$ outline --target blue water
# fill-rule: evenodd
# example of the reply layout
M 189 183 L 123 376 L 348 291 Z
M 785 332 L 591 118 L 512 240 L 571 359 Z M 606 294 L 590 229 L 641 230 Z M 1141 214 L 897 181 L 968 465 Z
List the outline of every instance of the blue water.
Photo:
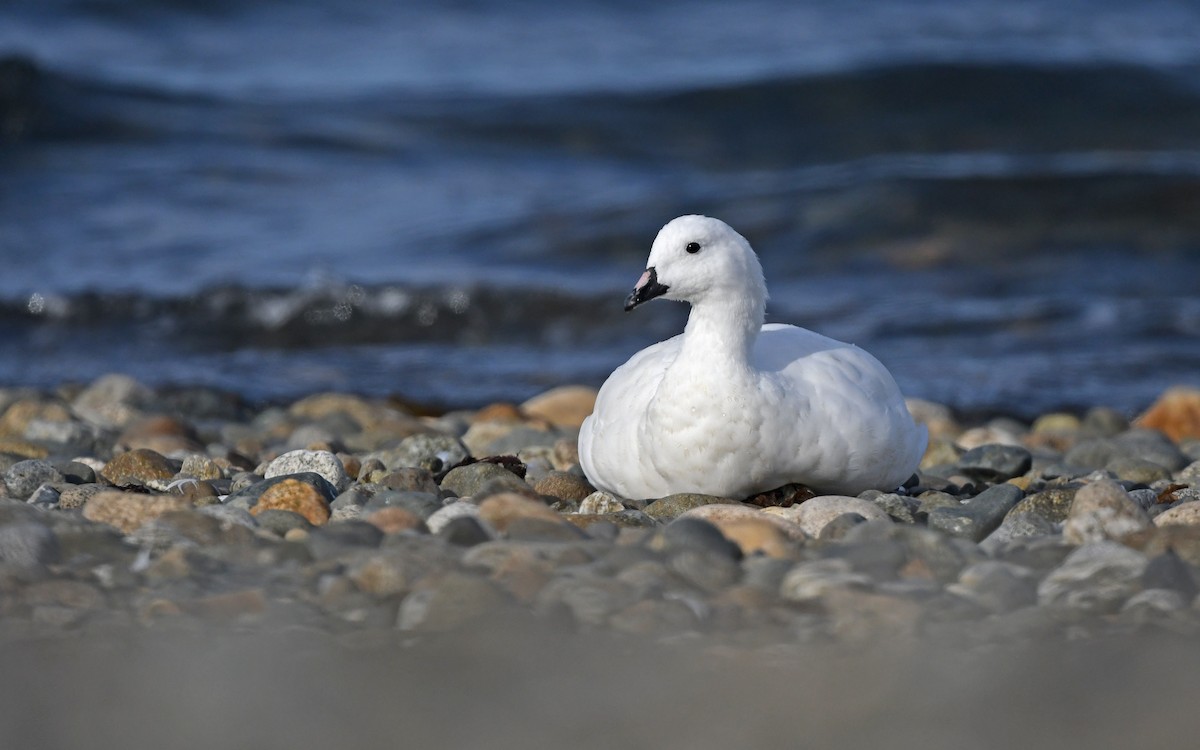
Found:
M 772 293 L 769 315 L 864 345 L 890 366 L 907 393 L 970 409 L 1029 415 L 1050 408 L 1108 404 L 1132 413 L 1173 383 L 1200 380 L 1200 4 L 964 1 L 683 3 L 473 2 L 9 0 L 0 17 L 0 385 L 50 386 L 119 369 L 152 383 L 217 385 L 259 399 L 331 388 L 398 395 L 447 406 L 520 399 L 558 382 L 598 382 L 636 349 L 680 330 L 684 309 L 660 302 L 624 316 L 619 303 L 641 269 L 656 229 L 678 213 L 705 212 L 727 219 L 760 250 Z

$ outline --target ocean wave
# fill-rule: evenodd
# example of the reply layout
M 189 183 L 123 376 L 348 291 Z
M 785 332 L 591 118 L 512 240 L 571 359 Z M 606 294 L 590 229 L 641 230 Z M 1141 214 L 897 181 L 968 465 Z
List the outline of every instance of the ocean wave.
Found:
M 391 90 L 345 98 L 312 98 L 265 101 L 186 94 L 89 78 L 83 71 L 49 71 L 26 56 L 0 58 L 0 127 L 8 140 L 151 139 L 175 136 L 203 136 L 299 148 L 318 147 L 387 151 L 423 144 L 472 143 L 551 153 L 555 151 L 741 171 L 856 159 L 874 155 L 992 151 L 1031 154 L 1100 151 L 1200 150 L 1200 89 L 1187 71 L 1115 64 L 1027 65 L 1008 63 L 898 63 L 801 76 L 651 92 L 530 95 L 423 95 Z

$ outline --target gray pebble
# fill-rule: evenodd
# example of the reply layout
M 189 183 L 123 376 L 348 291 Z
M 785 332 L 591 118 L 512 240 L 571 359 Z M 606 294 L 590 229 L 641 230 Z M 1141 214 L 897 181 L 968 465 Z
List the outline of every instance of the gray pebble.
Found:
M 441 485 L 442 489 L 450 490 L 460 497 L 477 497 L 487 484 L 493 480 L 500 480 L 506 486 L 518 487 L 522 486 L 527 490 L 531 489 L 521 478 L 497 464 L 488 462 L 479 462 L 451 470 L 443 479 Z
M 27 500 L 28 504 L 46 507 L 51 507 L 56 506 L 59 502 L 61 494 L 59 489 L 48 484 L 43 484 L 31 493 Z
M 1179 592 L 1191 601 L 1200 591 L 1200 582 L 1197 577 L 1198 571 L 1183 561 L 1172 551 L 1168 551 L 1151 559 L 1143 572 L 1142 583 L 1144 588 L 1170 589 Z
M 1037 576 L 1031 569 L 1008 562 L 989 560 L 971 565 L 963 570 L 955 587 L 955 592 L 965 595 L 977 604 L 993 612 L 999 613 L 1037 604 Z
M 56 534 L 44 524 L 31 521 L 23 521 L 0 526 L 0 563 L 21 567 L 30 567 L 49 564 L 59 561 L 60 556 L 60 545 Z
M 435 472 L 441 472 L 457 465 L 469 456 L 469 452 L 465 445 L 457 437 L 441 434 L 417 434 L 406 438 L 393 450 L 371 455 L 380 458 L 389 469 L 397 469 L 403 467 L 419 467 Z
M 1131 596 L 1141 589 L 1141 580 L 1149 561 L 1138 552 L 1112 541 L 1101 541 L 1083 545 L 1065 559 L 1062 564 L 1043 579 L 1038 588 L 1038 600 L 1041 605 L 1062 606 L 1093 614 L 1100 614 L 1116 611 Z
M 977 480 L 992 482 L 1002 481 L 1025 474 L 1031 467 L 1032 457 L 1029 451 L 1023 447 L 999 444 L 987 444 L 967 451 L 959 459 L 957 465 L 962 473 Z
M 493 538 L 486 528 L 475 518 L 471 516 L 459 516 L 450 519 L 438 529 L 437 535 L 450 544 L 461 547 L 471 547 L 489 541 Z
M 399 608 L 397 628 L 407 631 L 448 631 L 464 625 L 507 604 L 509 598 L 492 583 L 476 576 L 452 571 L 422 582 L 418 588 L 404 598 Z
M 866 498 L 877 505 L 895 521 L 911 524 L 916 522 L 916 514 L 921 504 L 917 498 L 889 493 L 877 493 Z
M 667 525 L 663 530 L 663 539 L 667 549 L 673 551 L 693 550 L 733 560 L 740 560 L 742 556 L 740 548 L 733 542 L 728 539 L 712 524 L 696 518 L 680 518 Z
M 952 535 L 978 542 L 999 527 L 1006 515 L 1023 497 L 1023 493 L 1018 487 L 1008 484 L 998 484 L 955 508 L 951 507 L 938 508 L 929 513 L 928 523 L 930 527 Z
M 48 462 L 38 459 L 29 459 L 16 462 L 4 472 L 4 480 L 9 496 L 21 500 L 25 500 L 41 485 L 47 483 L 60 483 L 65 481 L 64 476 Z
M 824 559 L 798 563 L 784 576 L 780 584 L 779 594 L 784 600 L 803 603 L 817 600 L 832 590 L 851 588 L 860 589 L 869 589 L 872 585 L 872 578 L 855 570 L 846 559 Z
M 1087 485 L 1076 493 L 1063 528 L 1064 540 L 1072 544 L 1083 544 L 1108 539 L 1116 540 L 1150 526 L 1151 521 L 1141 507 L 1133 501 L 1121 486 L 1109 480 L 1101 480 Z
M 197 512 L 216 518 L 226 524 L 236 524 L 251 529 L 257 528 L 259 525 L 254 516 L 244 509 L 226 505 L 208 505 L 197 508 Z
M 316 489 L 325 497 L 326 501 L 332 503 L 336 496 L 335 488 L 321 475 L 310 471 L 301 473 L 286 474 L 262 480 L 227 496 L 224 500 L 223 504 L 248 510 L 256 505 L 260 496 L 269 488 L 279 483 L 290 479 L 300 481 L 310 485 Z
M 260 527 L 277 535 L 283 536 L 292 529 L 312 529 L 313 527 L 304 517 L 297 513 L 291 511 L 276 509 L 270 509 L 258 513 L 255 517 Z
M 443 503 L 436 494 L 424 492 L 402 492 L 387 490 L 378 493 L 366 503 L 364 510 L 368 512 L 387 507 L 398 507 L 406 509 L 425 520 L 444 507 Z
M 727 499 L 708 495 L 693 493 L 678 493 L 654 500 L 643 509 L 645 513 L 653 518 L 663 521 L 669 521 L 678 517 L 689 510 L 709 504 L 733 502 Z
M 338 492 L 343 491 L 352 483 L 340 459 L 334 454 L 328 451 L 294 450 L 280 456 L 269 463 L 263 475 L 265 479 L 304 473 L 315 473 L 323 477 Z

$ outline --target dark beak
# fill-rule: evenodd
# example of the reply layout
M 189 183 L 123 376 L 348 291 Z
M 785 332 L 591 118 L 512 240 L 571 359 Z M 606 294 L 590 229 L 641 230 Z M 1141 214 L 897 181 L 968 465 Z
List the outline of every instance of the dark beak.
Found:
M 658 283 L 655 267 L 650 267 L 645 271 L 633 290 L 626 300 L 624 310 L 627 312 L 647 301 L 665 294 L 668 290 L 668 286 Z

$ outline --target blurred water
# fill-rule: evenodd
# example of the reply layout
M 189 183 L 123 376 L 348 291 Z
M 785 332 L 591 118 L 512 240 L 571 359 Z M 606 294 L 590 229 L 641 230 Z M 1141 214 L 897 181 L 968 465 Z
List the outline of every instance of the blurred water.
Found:
M 627 3 L 233 2 L 51 0 L 4 4 L 0 21 L 0 384 L 51 384 L 121 369 L 151 382 L 201 383 L 268 398 L 327 388 L 392 393 L 453 406 L 522 398 L 557 382 L 598 382 L 637 348 L 680 330 L 682 310 L 660 303 L 625 317 L 618 310 L 659 226 L 678 213 L 703 212 L 723 217 L 749 238 L 762 255 L 772 292 L 770 315 L 858 343 L 889 364 L 908 393 L 968 408 L 1031 414 L 1048 408 L 1104 403 L 1132 412 L 1171 383 L 1200 381 L 1200 306 L 1193 282 L 1200 268 L 1200 6 L 1181 2 L 873 2 Z

